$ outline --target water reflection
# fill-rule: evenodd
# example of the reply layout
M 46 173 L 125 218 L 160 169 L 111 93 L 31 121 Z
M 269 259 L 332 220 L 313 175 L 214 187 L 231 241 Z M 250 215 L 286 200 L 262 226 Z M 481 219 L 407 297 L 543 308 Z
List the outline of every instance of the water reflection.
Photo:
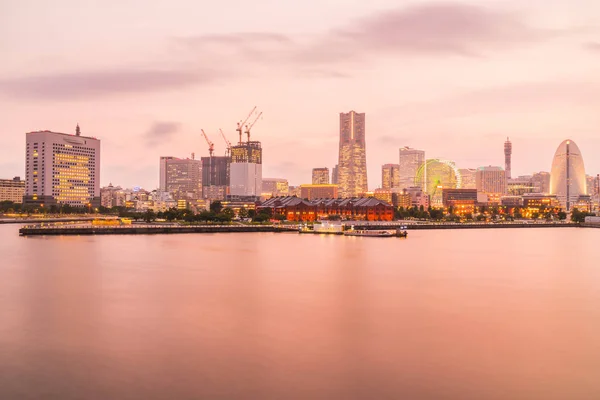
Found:
M 15 226 L 0 226 L 2 263 L 0 269 L 0 398 L 160 399 L 165 398 L 325 398 L 596 399 L 600 393 L 600 272 L 594 250 L 600 230 L 548 229 L 413 232 L 409 240 L 288 234 L 241 234 L 19 238 Z

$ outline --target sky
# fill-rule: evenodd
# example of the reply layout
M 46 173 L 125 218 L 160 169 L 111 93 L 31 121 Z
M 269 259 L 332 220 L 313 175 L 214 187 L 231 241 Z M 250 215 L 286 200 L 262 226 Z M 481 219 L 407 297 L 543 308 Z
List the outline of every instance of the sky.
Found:
M 426 157 L 454 160 L 459 168 L 504 164 L 503 145 L 508 136 L 513 143 L 512 176 L 549 171 L 555 150 L 563 139 L 573 139 L 582 151 L 587 174 L 600 174 L 600 4 L 597 0 L 407 1 L 369 0 L 222 0 L 218 2 L 202 0 L 53 0 L 0 0 L 0 178 L 24 176 L 25 132 L 43 130 L 73 133 L 78 122 L 84 135 L 102 139 L 101 183 L 150 189 L 158 187 L 159 156 L 208 156 L 208 148 L 200 132 L 203 128 L 215 144 L 217 156 L 225 153 L 225 144 L 218 131 L 220 127 L 232 142 L 237 141 L 235 126 L 255 106 L 264 113 L 252 130 L 252 138 L 263 143 L 263 177 L 286 178 L 292 185 L 310 183 L 312 167 L 333 167 L 338 161 L 339 113 L 353 110 L 366 113 L 367 158 L 369 189 L 381 186 L 381 165 L 398 162 L 399 147 L 408 146 L 425 150 Z

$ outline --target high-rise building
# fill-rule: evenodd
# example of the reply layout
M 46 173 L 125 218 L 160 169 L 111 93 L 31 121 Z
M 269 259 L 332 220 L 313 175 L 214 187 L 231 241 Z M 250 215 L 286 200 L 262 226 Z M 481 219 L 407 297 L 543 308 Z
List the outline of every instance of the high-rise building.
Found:
M 583 159 L 580 151 L 577 145 L 571 140 L 565 140 L 559 146 L 555 153 L 552 164 L 550 183 L 550 194 L 556 195 L 562 206 L 571 211 L 571 205 L 577 202 L 580 196 L 587 194 L 585 169 Z
M 386 164 L 382 166 L 382 184 L 381 189 L 387 190 L 396 188 L 400 188 L 400 166 L 397 164 Z
M 508 137 L 505 143 L 504 144 L 505 166 L 506 179 L 511 179 L 511 162 L 512 148 L 512 144 L 510 141 Z
M 211 157 L 201 157 L 202 167 L 202 182 L 203 186 L 229 186 L 230 182 L 230 166 L 231 158 L 226 156 L 215 156 Z
M 12 179 L 0 179 L 0 201 L 10 201 L 14 203 L 22 203 L 25 192 L 25 181 L 21 180 L 20 177 L 15 177 Z
M 289 190 L 289 184 L 287 179 L 279 178 L 262 178 L 262 195 L 270 197 L 288 196 Z
M 417 173 L 424 164 L 425 162 L 425 151 L 415 149 L 408 147 L 404 147 L 399 149 L 399 172 L 400 188 L 404 189 L 405 188 L 419 186 L 423 189 L 425 189 L 425 179 L 421 182 L 417 182 Z
M 328 184 L 330 183 L 329 174 L 329 169 L 325 167 L 323 168 L 313 168 L 312 173 L 312 185 Z
M 223 200 L 229 192 L 230 178 L 230 168 L 231 158 L 227 156 L 214 156 L 210 157 L 201 157 L 202 167 L 202 175 L 203 197 L 212 200 Z
M 352 111 L 348 113 L 340 113 L 340 130 L 339 157 L 337 178 L 341 197 L 358 197 L 360 194 L 368 191 L 366 157 L 365 126 L 365 114 Z
M 337 164 L 333 167 L 332 171 L 331 182 L 333 184 L 337 184 L 339 183 L 338 176 L 338 166 Z
M 317 199 L 333 199 L 338 198 L 338 185 L 330 184 L 313 184 L 311 185 L 300 185 L 301 193 L 300 197 L 306 199 L 310 200 Z
M 589 195 L 593 196 L 597 194 L 597 186 L 596 188 L 597 180 L 597 176 L 586 175 L 586 193 Z
M 477 169 L 467 168 L 462 168 L 464 169 L 459 169 L 461 176 L 462 181 L 461 188 L 466 189 L 476 189 L 476 175 Z
M 484 167 L 477 168 L 476 183 L 476 188 L 478 193 L 482 193 L 486 195 L 489 203 L 500 203 L 500 199 L 507 192 L 507 181 L 505 172 L 501 167 L 491 166 Z
M 244 142 L 232 147 L 231 153 L 230 178 L 230 193 L 232 196 L 255 197 L 260 197 L 262 190 L 262 152 L 261 143 L 257 141 Z
M 161 192 L 170 192 L 175 200 L 193 200 L 202 199 L 202 161 L 188 158 L 184 159 L 173 157 L 160 157 L 160 181 L 159 186 Z
M 531 179 L 532 180 L 533 190 L 534 193 L 549 194 L 550 192 L 550 173 L 541 171 L 543 172 L 534 173 Z
M 98 207 L 100 203 L 100 140 L 92 137 L 82 136 L 78 125 L 75 135 L 48 131 L 30 132 L 26 134 L 26 178 L 24 203 L 47 206 L 66 204 L 77 207 Z

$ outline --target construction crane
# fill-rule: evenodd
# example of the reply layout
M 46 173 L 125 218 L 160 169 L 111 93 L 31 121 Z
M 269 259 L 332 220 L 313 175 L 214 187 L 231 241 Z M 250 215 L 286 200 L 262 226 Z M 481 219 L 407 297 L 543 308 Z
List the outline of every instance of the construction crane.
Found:
M 246 125 L 246 129 L 245 132 L 247 135 L 248 143 L 250 140 L 250 132 L 252 128 L 258 120 L 262 115 L 262 113 L 261 111 L 250 125 Z
M 239 136 L 239 144 L 242 144 L 242 131 L 243 127 L 255 111 L 257 107 L 255 105 L 254 107 L 248 115 L 246 119 L 242 122 L 243 121 L 238 122 L 237 125 L 236 131 L 238 132 Z
M 220 133 L 227 145 L 226 157 L 227 156 L 231 156 L 231 150 L 232 146 L 231 143 L 226 137 L 222 129 L 219 129 Z
M 201 131 L 209 147 L 209 151 L 210 157 L 213 157 L 214 149 L 214 143 L 211 141 L 210 140 L 202 128 Z

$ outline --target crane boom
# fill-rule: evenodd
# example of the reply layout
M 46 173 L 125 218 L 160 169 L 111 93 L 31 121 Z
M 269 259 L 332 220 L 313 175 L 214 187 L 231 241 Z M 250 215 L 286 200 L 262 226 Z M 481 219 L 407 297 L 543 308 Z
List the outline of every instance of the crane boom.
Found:
M 210 157 L 213 157 L 214 149 L 214 143 L 211 141 L 210 140 L 203 129 L 201 129 L 201 131 L 209 147 L 209 151 Z
M 239 133 L 239 142 L 241 145 L 242 141 L 242 131 L 243 127 L 255 111 L 257 107 L 258 106 L 254 106 L 254 107 L 248 115 L 246 119 L 243 121 L 238 122 L 237 125 L 236 131 Z
M 246 132 L 248 141 L 250 141 L 250 132 L 252 128 L 258 120 L 262 115 L 263 114 L 261 111 L 250 125 L 246 125 L 246 129 L 245 134 Z
M 227 145 L 227 149 L 226 156 L 230 156 L 231 154 L 231 147 L 232 147 L 231 143 L 226 137 L 223 131 L 219 128 L 220 133 Z

